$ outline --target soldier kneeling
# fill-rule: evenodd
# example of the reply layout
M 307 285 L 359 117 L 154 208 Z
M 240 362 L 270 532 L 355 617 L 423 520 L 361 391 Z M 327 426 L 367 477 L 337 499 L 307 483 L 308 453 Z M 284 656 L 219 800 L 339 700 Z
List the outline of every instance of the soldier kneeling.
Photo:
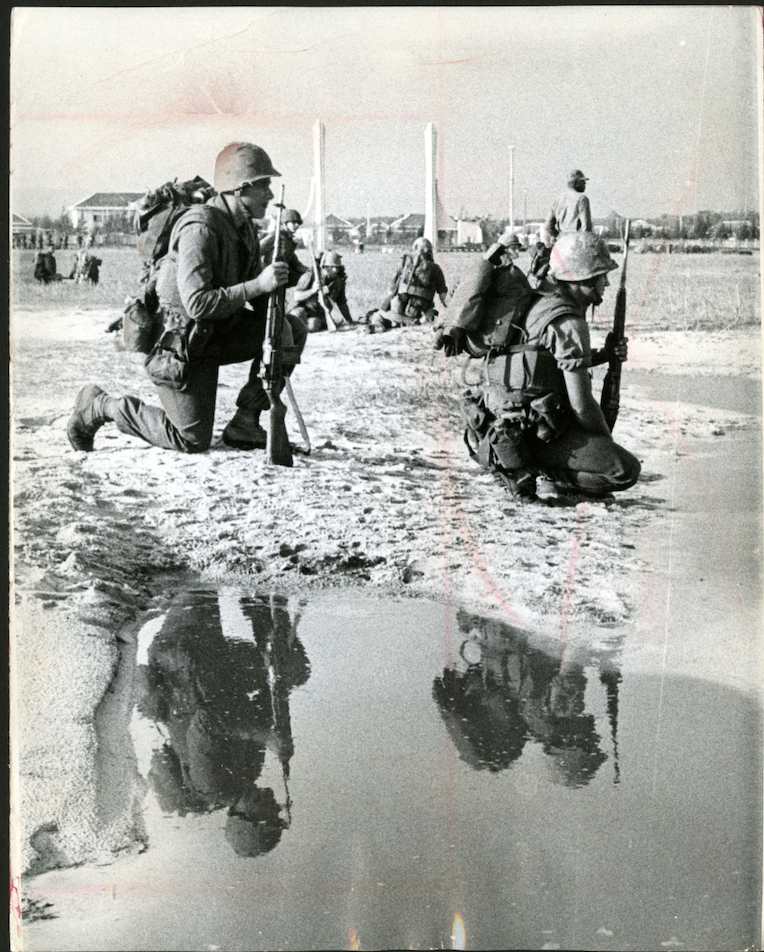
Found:
M 588 306 L 601 304 L 609 272 L 617 267 L 601 238 L 590 232 L 579 232 L 559 237 L 550 268 L 550 279 L 533 292 L 508 255 L 489 249 L 475 271 L 458 287 L 440 345 L 449 357 L 464 351 L 486 360 L 481 382 L 462 394 L 462 414 L 466 425 L 465 440 L 472 457 L 495 472 L 515 497 L 536 498 L 536 477 L 542 475 L 552 482 L 560 495 L 571 492 L 597 498 L 632 487 L 639 477 L 640 463 L 633 455 L 613 441 L 606 419 L 592 392 L 590 368 L 615 356 L 623 362 L 627 355 L 626 338 L 611 342 L 602 350 L 592 351 L 585 315 Z

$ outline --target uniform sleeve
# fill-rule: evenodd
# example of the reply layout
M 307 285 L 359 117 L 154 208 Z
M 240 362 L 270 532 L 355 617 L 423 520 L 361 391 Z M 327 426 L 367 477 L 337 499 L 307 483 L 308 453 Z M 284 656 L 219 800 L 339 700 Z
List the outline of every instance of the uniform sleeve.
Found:
M 573 370 L 591 367 L 591 347 L 589 329 L 584 317 L 578 317 L 571 315 L 566 315 L 551 321 L 544 333 L 544 344 L 552 352 L 561 370 Z
M 242 283 L 223 288 L 216 287 L 213 278 L 213 266 L 218 256 L 218 240 L 208 225 L 196 221 L 181 225 L 173 237 L 173 244 L 177 243 L 177 283 L 180 300 L 187 314 L 194 320 L 221 320 L 231 316 L 241 309 L 248 298 L 246 286 Z
M 589 200 L 587 196 L 582 195 L 580 201 L 580 218 L 584 230 L 588 231 L 592 231 L 592 223 Z

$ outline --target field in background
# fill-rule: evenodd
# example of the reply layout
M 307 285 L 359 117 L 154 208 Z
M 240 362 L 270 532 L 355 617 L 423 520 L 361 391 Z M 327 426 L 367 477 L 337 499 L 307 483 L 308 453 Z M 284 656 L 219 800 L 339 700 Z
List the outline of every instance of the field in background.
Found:
M 633 330 L 712 330 L 760 323 L 761 309 L 759 257 L 739 255 L 678 255 L 630 253 L 628 265 L 628 325 Z M 16 250 L 12 252 L 12 301 L 15 308 L 40 310 L 95 309 L 121 312 L 126 297 L 136 292 L 141 272 L 141 264 L 136 250 L 128 248 L 102 248 L 97 251 L 102 260 L 100 284 L 96 287 L 75 285 L 71 280 L 43 287 L 33 280 L 34 250 Z M 361 255 L 349 253 L 342 256 L 348 275 L 348 297 L 351 313 L 356 318 L 378 305 L 386 295 L 402 253 L 402 249 L 390 255 L 373 250 Z M 468 253 L 442 253 L 437 258 L 444 270 L 449 288 L 454 288 L 478 255 Z M 620 271 L 614 271 L 604 304 L 595 317 L 595 326 L 610 324 Z M 55 254 L 59 273 L 69 274 L 75 255 L 73 251 L 60 251 Z M 529 258 L 525 254 L 517 260 L 521 269 L 527 271 Z M 307 262 L 307 252 L 300 251 L 301 258 Z M 621 255 L 613 255 L 620 263 Z

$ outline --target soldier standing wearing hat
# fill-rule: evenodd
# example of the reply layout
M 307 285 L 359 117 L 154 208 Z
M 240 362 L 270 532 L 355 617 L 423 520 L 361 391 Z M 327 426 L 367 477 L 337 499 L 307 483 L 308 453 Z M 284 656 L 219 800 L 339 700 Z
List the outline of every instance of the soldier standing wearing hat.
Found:
M 569 174 L 567 182 L 568 187 L 555 201 L 544 225 L 547 238 L 547 245 L 551 245 L 560 235 L 581 230 L 588 232 L 592 231 L 592 224 L 590 208 L 588 197 L 584 193 L 588 179 L 581 170 L 575 169 Z
M 536 476 L 544 476 L 551 487 L 547 494 L 561 499 L 570 493 L 597 498 L 632 487 L 639 477 L 640 463 L 630 452 L 615 443 L 602 411 L 592 392 L 590 367 L 609 361 L 611 354 L 624 362 L 627 356 L 626 339 L 611 341 L 602 350 L 592 350 L 585 314 L 588 306 L 601 304 L 610 271 L 618 267 L 600 236 L 583 230 L 562 235 L 552 248 L 550 279 L 525 297 L 510 294 L 500 267 L 484 277 L 482 292 L 478 287 L 471 299 L 479 319 L 474 324 L 458 319 L 447 327 L 442 342 L 447 356 L 466 350 L 473 356 L 485 356 L 481 380 L 462 395 L 461 412 L 466 425 L 465 442 L 473 458 L 496 474 L 515 497 L 536 498 Z
M 263 267 L 254 220 L 263 218 L 272 194 L 269 180 L 278 174 L 264 150 L 250 143 L 232 143 L 217 156 L 214 177 L 215 195 L 204 204 L 192 205 L 173 226 L 168 254 L 162 259 L 155 285 L 165 328 L 159 342 L 145 364 L 163 407 L 150 406 L 133 396 L 111 397 L 95 384 L 84 387 L 78 394 L 66 433 L 75 450 L 92 451 L 95 434 L 104 423 L 114 421 L 120 431 L 138 437 L 155 446 L 190 453 L 205 452 L 212 440 L 219 366 L 232 363 L 251 361 L 249 379 L 238 395 L 236 413 L 223 432 L 223 442 L 240 449 L 262 448 L 267 435 L 259 423 L 260 413 L 270 405 L 259 377 L 268 295 L 289 281 L 289 266 L 280 260 Z M 284 362 L 289 373 L 299 360 L 307 335 L 303 324 L 287 320 L 284 330 Z

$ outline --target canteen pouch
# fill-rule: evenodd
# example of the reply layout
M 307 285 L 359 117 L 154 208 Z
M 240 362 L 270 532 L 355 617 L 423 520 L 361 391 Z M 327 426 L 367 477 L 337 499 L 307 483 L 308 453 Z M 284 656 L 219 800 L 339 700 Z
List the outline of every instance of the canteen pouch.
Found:
M 123 343 L 126 351 L 136 353 L 150 354 L 162 329 L 161 317 L 150 312 L 140 298 L 130 300 L 123 316 Z

